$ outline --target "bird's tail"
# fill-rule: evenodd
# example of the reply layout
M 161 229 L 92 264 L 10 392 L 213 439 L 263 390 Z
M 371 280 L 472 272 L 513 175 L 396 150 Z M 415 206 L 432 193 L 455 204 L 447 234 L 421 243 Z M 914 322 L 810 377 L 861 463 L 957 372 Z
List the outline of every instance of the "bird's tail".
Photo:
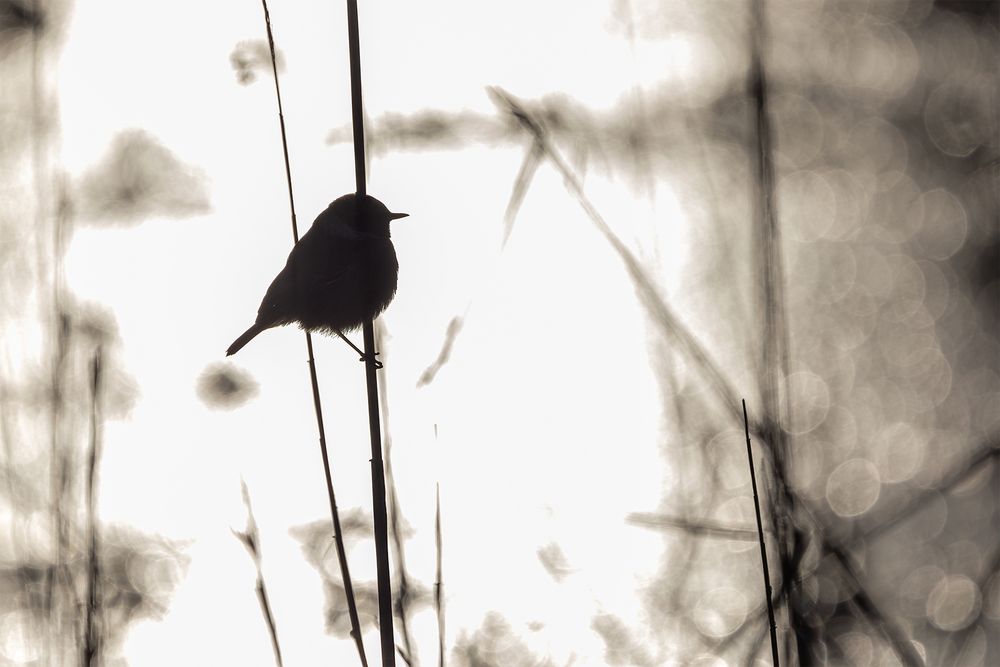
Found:
M 238 338 L 233 342 L 227 350 L 226 355 L 229 356 L 233 355 L 246 345 L 251 340 L 268 327 L 255 323 Z

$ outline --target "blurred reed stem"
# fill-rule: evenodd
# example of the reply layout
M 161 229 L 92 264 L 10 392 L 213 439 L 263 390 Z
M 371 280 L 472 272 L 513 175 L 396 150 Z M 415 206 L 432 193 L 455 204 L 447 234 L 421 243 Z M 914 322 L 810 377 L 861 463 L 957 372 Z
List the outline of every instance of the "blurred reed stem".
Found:
M 734 391 L 725 374 L 714 362 L 693 334 L 673 312 L 660 294 L 653 280 L 632 252 L 618 237 L 586 196 L 579 179 L 553 145 L 543 124 L 517 99 L 499 87 L 493 87 L 488 90 L 498 107 L 510 114 L 533 137 L 563 178 L 563 183 L 623 261 L 640 299 L 665 338 L 676 343 L 675 350 L 698 370 L 732 418 L 739 419 L 741 415 Z M 833 555 L 841 575 L 855 594 L 854 610 L 885 638 L 903 664 L 922 664 L 911 643 L 906 640 L 893 620 L 887 617 L 874 603 L 848 554 L 828 537 L 828 531 L 804 502 L 786 485 L 782 466 L 771 465 L 776 481 L 776 492 L 783 501 L 781 520 L 792 517 L 791 510 L 804 526 L 790 530 L 797 541 L 796 533 L 811 529 L 824 552 Z M 782 578 L 773 602 L 787 599 L 794 585 L 808 574 L 800 571 L 804 551 L 801 543 L 796 542 L 794 547 L 782 561 Z M 773 454 L 774 444 L 771 440 L 775 430 L 766 416 L 762 422 L 745 422 L 746 430 L 762 439 L 767 448 L 766 452 Z M 716 646 L 716 650 L 724 650 L 766 611 L 763 604 L 760 612 L 749 616 L 743 624 Z M 812 655 L 806 642 L 799 647 L 799 660 L 807 665 Z M 798 640 L 794 631 L 788 634 Z M 785 544 L 777 541 L 779 548 Z
M 402 638 L 402 647 L 397 646 L 397 650 L 405 662 L 411 667 L 419 664 L 419 660 L 409 632 L 410 584 L 405 562 L 404 541 L 401 528 L 402 518 L 392 464 L 392 439 L 389 424 L 388 384 L 384 382 L 380 394 L 380 406 L 384 427 L 383 447 L 384 451 L 385 475 L 388 504 L 388 522 L 395 561 L 398 592 L 395 607 L 400 623 L 400 634 Z M 380 320 L 375 323 L 375 344 L 381 352 L 383 363 L 386 359 L 385 326 Z
M 787 316 L 781 230 L 775 208 L 776 194 L 775 189 L 773 132 L 768 112 L 768 83 L 763 60 L 768 37 L 764 0 L 750 0 L 750 62 L 748 84 L 752 115 L 751 181 L 753 224 L 759 288 L 760 312 L 763 317 L 758 375 L 762 378 L 763 425 L 772 466 L 765 466 L 765 482 L 770 481 L 774 491 L 769 494 L 768 512 L 778 554 L 783 587 L 792 596 L 787 608 L 789 632 L 786 637 L 789 647 L 794 638 L 800 662 L 813 650 L 807 643 L 807 634 L 798 632 L 796 627 L 805 620 L 799 617 L 799 592 L 797 567 L 801 557 L 802 545 L 797 543 L 797 532 L 791 524 L 795 509 L 795 497 L 788 489 L 787 474 L 791 464 L 788 436 L 784 426 L 791 417 L 786 378 L 789 372 L 790 342 Z
M 319 435 L 319 441 L 334 532 L 334 538 L 348 609 L 351 626 L 351 635 L 354 641 L 363 667 L 368 665 L 363 643 L 354 591 L 348 565 L 335 493 L 332 481 L 318 381 L 311 335 L 306 331 L 305 336 L 311 385 Z M 285 125 L 276 60 L 275 47 L 268 8 L 266 0 L 262 0 L 267 35 L 275 86 L 291 220 L 294 243 L 299 240 Z
M 99 525 L 97 515 L 97 472 L 101 454 L 100 423 L 100 397 L 102 385 L 102 349 L 99 345 L 95 351 L 91 366 L 91 409 L 90 438 L 87 467 L 86 492 L 89 546 L 88 551 L 88 567 L 86 575 L 86 588 L 84 632 L 84 643 L 81 664 L 85 667 L 93 667 L 100 664 L 100 652 L 102 641 L 100 594 Z
M 253 512 L 248 487 L 244 481 L 242 485 L 242 494 L 248 517 L 246 530 L 242 533 L 233 531 L 235 535 L 244 545 L 253 560 L 257 573 L 256 592 L 269 635 L 277 667 L 283 667 L 283 660 L 274 617 L 268 595 L 262 569 L 262 552 L 259 533 Z
M 615 233 L 587 196 L 578 176 L 566 162 L 552 142 L 546 129 L 521 101 L 500 87 L 491 87 L 486 90 L 493 101 L 502 111 L 511 115 L 536 142 L 548 160 L 558 171 L 566 188 L 621 259 L 642 303 L 647 309 L 653 322 L 665 338 L 677 344 L 675 349 L 706 381 L 727 413 L 735 420 L 739 419 L 740 411 L 736 393 L 723 370 L 718 366 L 688 327 L 678 318 L 660 293 L 654 281 L 636 256 Z M 758 435 L 763 432 L 763 424 L 750 423 L 751 432 Z
M 440 490 L 440 483 L 436 483 L 435 501 L 435 560 L 436 570 L 434 600 L 438 629 L 438 642 L 439 654 L 438 667 L 445 667 L 445 620 L 443 588 L 442 551 L 442 536 Z M 435 424 L 435 436 L 438 428 Z

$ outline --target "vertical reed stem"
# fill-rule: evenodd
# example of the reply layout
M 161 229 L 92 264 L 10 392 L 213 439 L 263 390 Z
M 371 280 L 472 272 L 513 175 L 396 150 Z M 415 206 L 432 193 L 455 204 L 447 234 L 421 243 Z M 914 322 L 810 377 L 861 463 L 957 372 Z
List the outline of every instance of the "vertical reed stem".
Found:
M 100 395 L 102 383 L 102 348 L 98 347 L 94 354 L 91 367 L 91 400 L 90 449 L 88 458 L 86 487 L 88 531 L 89 535 L 88 556 L 88 567 L 86 579 L 86 590 L 83 648 L 80 664 L 84 667 L 91 667 L 100 664 L 100 657 L 102 634 L 100 594 L 99 525 L 97 515 L 96 491 L 98 466 L 101 454 L 100 445 Z
M 442 536 L 440 494 L 440 485 L 438 482 L 436 489 L 435 531 L 436 563 L 436 576 L 434 597 L 438 628 L 439 667 L 445 667 L 445 621 L 443 591 L 442 560 Z
M 388 535 L 385 478 L 382 452 L 373 322 L 369 320 L 363 323 L 367 391 L 372 459 L 371 464 L 374 525 L 378 582 L 379 620 L 382 660 L 383 667 L 395 667 L 395 647 L 393 627 L 392 599 L 388 552 Z M 366 196 L 366 171 L 358 10 L 356 0 L 347 0 L 348 29 L 354 149 L 357 197 Z

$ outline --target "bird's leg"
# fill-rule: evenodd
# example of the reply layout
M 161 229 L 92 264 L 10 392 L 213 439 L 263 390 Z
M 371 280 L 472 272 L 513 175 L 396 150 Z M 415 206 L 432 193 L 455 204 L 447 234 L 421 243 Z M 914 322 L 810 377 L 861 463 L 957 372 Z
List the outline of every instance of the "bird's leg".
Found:
M 349 340 L 344 334 L 339 331 L 334 332 L 347 344 L 360 355 L 360 361 L 364 362 L 368 359 L 364 352 Z M 374 362 L 376 370 L 383 368 L 383 364 L 379 360 L 375 359 Z M 372 353 L 376 356 L 380 353 L 377 352 Z

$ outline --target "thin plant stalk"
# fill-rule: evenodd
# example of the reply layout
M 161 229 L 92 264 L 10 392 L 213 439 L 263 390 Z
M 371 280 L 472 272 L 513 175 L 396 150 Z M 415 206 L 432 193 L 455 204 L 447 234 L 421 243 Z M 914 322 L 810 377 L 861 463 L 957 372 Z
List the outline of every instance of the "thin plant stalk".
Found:
M 283 660 L 275 622 L 265 584 L 262 574 L 258 570 L 258 576 L 256 586 L 256 591 L 259 603 L 266 622 L 269 635 L 271 641 L 277 667 L 283 667 Z
M 253 511 L 247 485 L 243 481 L 242 486 L 242 494 L 248 517 L 246 530 L 242 532 L 233 531 L 235 536 L 242 542 L 253 560 L 257 572 L 256 593 L 271 641 L 276 667 L 283 667 L 283 659 L 277 632 L 276 623 L 269 599 L 263 574 L 262 565 L 262 553 L 260 537 Z
M 769 87 L 764 60 L 768 36 L 764 0 L 750 0 L 750 63 L 748 84 L 752 113 L 752 193 L 753 229 L 755 234 L 759 292 L 763 318 L 762 327 L 761 372 L 763 379 L 762 395 L 763 413 L 761 421 L 765 426 L 771 460 L 772 499 L 768 507 L 782 577 L 790 580 L 792 603 L 787 606 L 789 631 L 786 640 L 795 641 L 800 657 L 809 651 L 805 634 L 795 631 L 801 621 L 795 601 L 799 593 L 798 579 L 792 565 L 800 556 L 802 545 L 796 543 L 796 532 L 788 526 L 788 518 L 795 514 L 795 496 L 788 491 L 785 481 L 790 468 L 792 451 L 785 426 L 792 418 L 786 381 L 790 363 L 790 340 L 785 292 L 785 277 L 781 230 L 776 209 L 773 132 L 768 109 Z
M 97 469 L 100 458 L 100 396 L 102 376 L 102 350 L 99 346 L 95 351 L 91 371 L 91 400 L 90 449 L 88 458 L 86 491 L 89 543 L 86 581 L 87 589 L 85 604 L 84 635 L 81 665 L 89 667 L 100 664 L 101 639 L 100 606 L 100 589 L 99 531 L 96 502 Z
M 396 614 L 400 623 L 399 631 L 402 641 L 402 646 L 397 646 L 397 651 L 409 667 L 416 667 L 419 663 L 415 645 L 411 638 L 409 630 L 410 586 L 405 561 L 404 542 L 402 534 L 400 505 L 394 477 L 392 459 L 392 438 L 389 426 L 390 417 L 388 391 L 388 385 L 384 383 L 380 395 L 380 407 L 385 426 L 383 441 L 388 518 L 389 529 L 395 560 L 398 592 L 396 602 Z M 375 325 L 376 346 L 381 349 L 384 361 L 385 349 L 383 342 L 386 337 L 384 324 L 379 320 Z
M 391 583 L 389 565 L 385 474 L 382 453 L 374 329 L 371 319 L 363 323 L 367 395 L 372 459 L 371 464 L 374 531 L 376 554 L 381 650 L 383 667 L 395 667 L 395 644 L 394 640 Z M 352 123 L 357 197 L 366 196 L 366 169 L 358 10 L 356 0 L 347 0 L 347 13 L 352 109 Z
M 440 485 L 438 482 L 436 489 L 435 534 L 436 574 L 434 599 L 437 618 L 438 630 L 439 657 L 438 666 L 445 667 L 445 621 L 443 591 L 442 562 L 442 538 L 440 492 Z
M 351 632 L 363 667 L 368 667 L 360 626 L 355 597 L 346 554 L 330 467 L 320 395 L 311 335 L 306 331 L 305 336 L 308 360 L 308 364 L 325 478 L 334 532 L 334 538 L 351 625 Z M 291 218 L 293 237 L 295 244 L 299 239 L 287 143 L 287 136 L 283 113 L 273 36 L 268 8 L 266 0 L 262 0 L 276 94 Z
M 763 576 L 767 609 L 773 663 L 774 667 L 779 667 L 779 653 L 772 598 L 772 590 L 769 573 L 766 547 L 762 523 L 749 429 L 745 398 L 742 403 L 747 450 L 758 535 L 762 562 Z

